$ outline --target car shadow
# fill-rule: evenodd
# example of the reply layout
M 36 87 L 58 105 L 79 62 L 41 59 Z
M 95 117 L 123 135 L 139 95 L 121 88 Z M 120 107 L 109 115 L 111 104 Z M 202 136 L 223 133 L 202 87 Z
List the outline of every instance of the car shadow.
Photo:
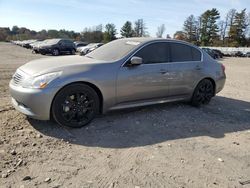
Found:
M 207 136 L 217 138 L 222 138 L 225 134 L 239 131 L 250 130 L 250 102 L 243 101 L 219 96 L 218 96 L 213 99 L 209 105 L 200 108 L 196 108 L 184 103 L 171 103 L 140 108 L 117 111 L 98 117 L 86 127 L 76 129 L 59 126 L 56 123 L 40 121 L 29 119 L 28 120 L 33 127 L 45 135 L 66 140 L 70 143 L 92 147 L 117 148 L 139 147 L 140 146 L 151 145 L 171 140 L 172 140 L 203 136 Z

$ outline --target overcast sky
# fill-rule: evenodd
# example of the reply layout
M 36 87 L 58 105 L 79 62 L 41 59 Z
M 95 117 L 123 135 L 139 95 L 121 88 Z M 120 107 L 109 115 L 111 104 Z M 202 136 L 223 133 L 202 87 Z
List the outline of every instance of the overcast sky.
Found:
M 117 26 L 118 32 L 124 23 L 128 20 L 133 22 L 138 19 L 143 18 L 146 24 L 148 31 L 151 36 L 155 36 L 158 26 L 162 24 L 166 24 L 166 34 L 170 34 L 172 36 L 177 30 L 181 30 L 185 19 L 192 14 L 199 17 L 206 9 L 217 8 L 221 14 L 222 19 L 230 8 L 234 8 L 239 11 L 246 8 L 249 13 L 250 9 L 250 0 L 170 0 L 90 0 L 0 0 L 0 27 L 11 27 L 14 25 L 25 27 L 38 31 L 42 29 L 60 29 L 73 30 L 78 32 L 82 31 L 85 27 L 89 27 L 100 24 L 113 23 Z

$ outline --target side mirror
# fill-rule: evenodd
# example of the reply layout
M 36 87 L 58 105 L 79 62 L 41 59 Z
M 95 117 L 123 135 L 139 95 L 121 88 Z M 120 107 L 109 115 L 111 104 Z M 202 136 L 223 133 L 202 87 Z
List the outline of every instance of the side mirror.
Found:
M 143 63 L 143 59 L 139 57 L 133 56 L 135 57 L 132 57 L 130 61 L 131 63 L 131 65 L 141 65 Z

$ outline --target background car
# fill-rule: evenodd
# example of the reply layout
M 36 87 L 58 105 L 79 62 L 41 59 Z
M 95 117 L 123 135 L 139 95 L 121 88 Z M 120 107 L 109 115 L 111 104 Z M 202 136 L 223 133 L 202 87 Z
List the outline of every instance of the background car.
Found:
M 76 48 L 87 46 L 89 44 L 87 42 L 77 41 L 74 42 L 76 49 L 78 49 Z
M 107 111 L 174 101 L 184 100 L 189 101 L 192 105 L 197 106 L 208 104 L 215 95 L 223 89 L 225 82 L 225 67 L 213 59 L 206 53 L 197 47 L 182 41 L 163 39 L 139 38 L 126 38 L 113 41 L 93 51 L 85 56 L 73 56 L 41 59 L 32 61 L 18 68 L 10 83 L 10 91 L 14 107 L 21 112 L 33 118 L 43 120 L 53 119 L 58 123 L 65 126 L 76 127 L 80 127 L 87 124 L 99 113 L 105 113 Z
M 75 45 L 72 40 L 66 39 L 48 39 L 38 44 L 38 46 L 33 48 L 33 49 L 36 53 L 40 53 L 44 55 L 49 54 L 51 54 L 55 56 L 62 54 L 69 53 L 73 55 L 76 52 Z
M 241 51 L 237 51 L 234 55 L 234 57 L 244 57 L 245 56 Z
M 214 59 L 218 59 L 219 58 L 219 54 L 215 51 L 211 50 L 213 49 L 207 48 L 202 48 L 202 50 L 203 50 L 208 54 Z
M 80 55 L 85 55 L 91 51 L 92 51 L 98 48 L 104 44 L 102 43 L 91 43 L 86 46 L 82 47 L 81 47 L 78 49 L 80 53 Z
M 217 49 L 213 49 L 214 52 L 218 54 L 219 58 L 223 58 L 224 54 L 219 50 Z

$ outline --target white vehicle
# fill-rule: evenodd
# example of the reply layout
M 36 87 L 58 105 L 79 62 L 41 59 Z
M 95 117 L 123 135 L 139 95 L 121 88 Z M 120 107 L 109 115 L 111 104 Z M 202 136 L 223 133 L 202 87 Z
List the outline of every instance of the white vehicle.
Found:
M 95 49 L 103 45 L 103 43 L 90 43 L 89 45 L 82 47 L 77 48 L 77 51 L 80 52 L 80 55 L 85 55 L 90 52 L 90 48 L 92 52 L 94 48 Z

